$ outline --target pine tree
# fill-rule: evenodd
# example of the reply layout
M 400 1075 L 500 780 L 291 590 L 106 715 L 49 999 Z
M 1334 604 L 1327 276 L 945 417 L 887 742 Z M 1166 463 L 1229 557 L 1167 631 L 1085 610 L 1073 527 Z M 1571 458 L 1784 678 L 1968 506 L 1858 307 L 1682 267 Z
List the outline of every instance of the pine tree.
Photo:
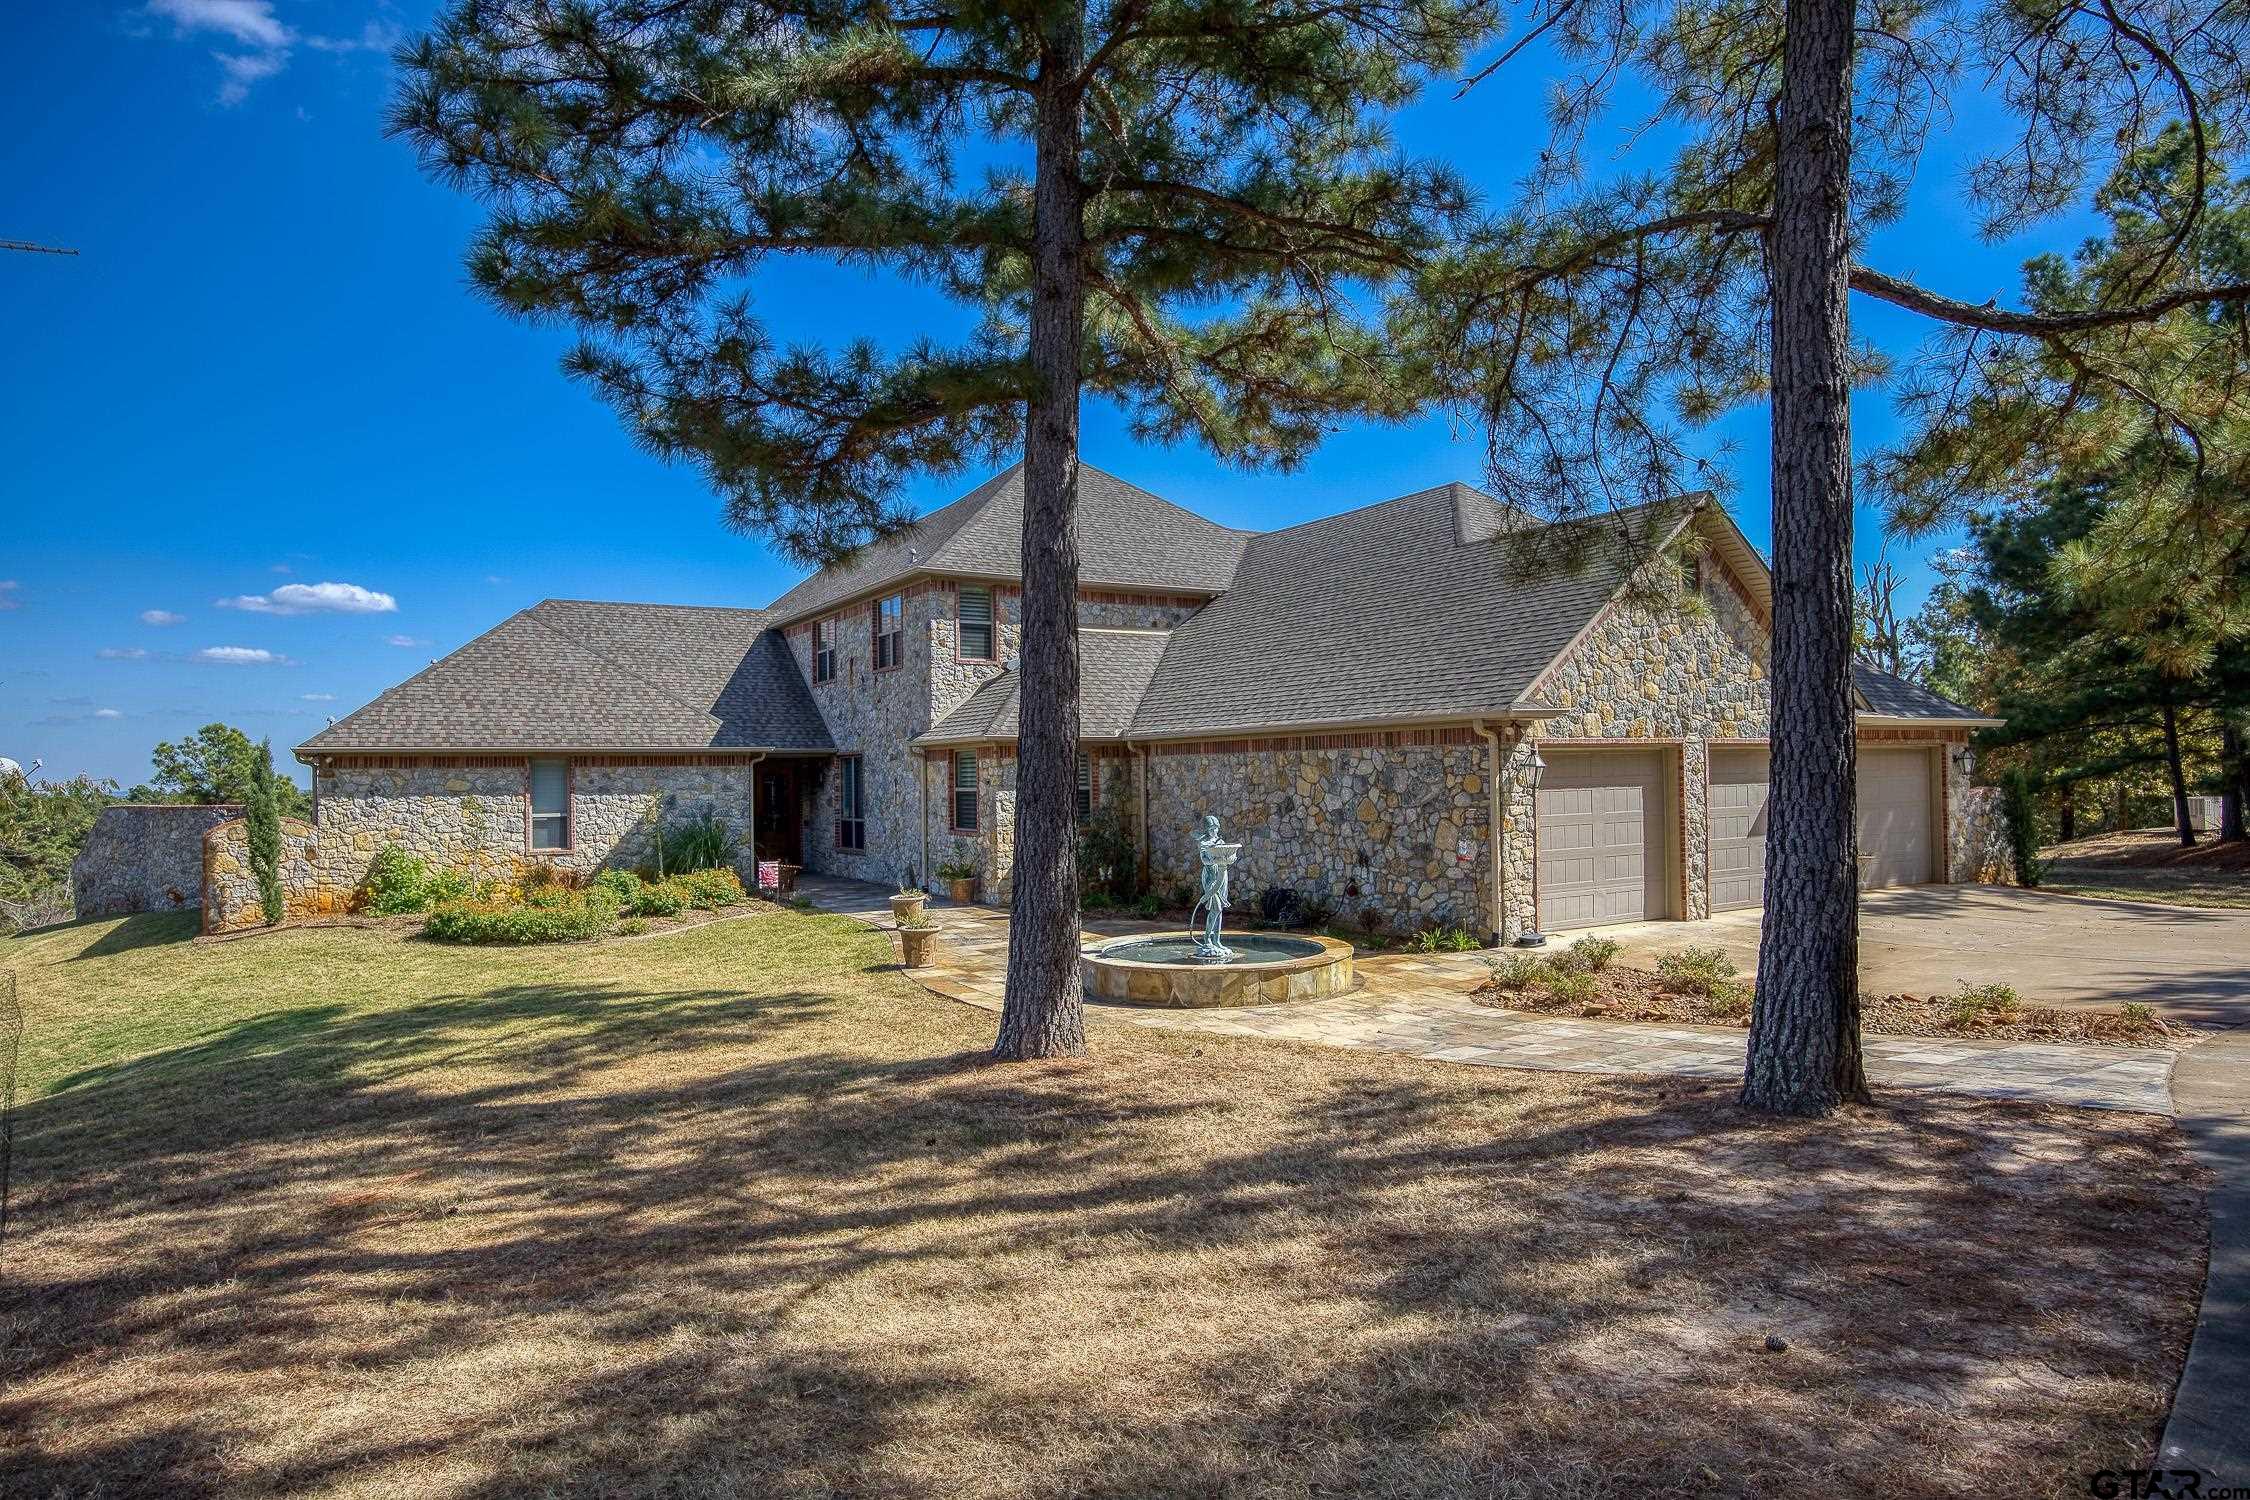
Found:
M 1420 278 L 1396 322 L 1450 388 L 1482 409 L 1492 433 L 1492 483 L 1516 503 L 1580 515 L 1723 480 L 1694 448 L 1692 427 L 1750 399 L 1771 402 L 1774 571 L 1770 822 L 1765 923 L 1742 1101 L 1754 1109 L 1816 1115 L 1867 1096 L 1858 1029 L 1850 547 L 1854 489 L 1849 394 L 1881 364 L 1851 340 L 1848 294 L 1855 292 L 1933 320 L 1932 360 L 1970 389 L 1995 345 L 2086 357 L 2088 390 L 2122 388 L 2173 312 L 2250 304 L 2250 274 L 2204 279 L 2209 268 L 2180 253 L 2213 186 L 2206 172 L 2183 200 L 2165 202 L 2140 266 L 2086 305 L 2003 308 L 1980 295 L 1946 296 L 1865 261 L 1869 231 L 1897 216 L 1925 133 L 1969 87 L 1987 84 L 2015 121 L 1969 175 L 1971 197 L 1991 233 L 2012 233 L 2073 205 L 2112 162 L 2152 143 L 2168 119 L 2185 120 L 2196 161 L 2250 122 L 2240 63 L 2250 19 L 2241 9 L 2156 0 L 2132 8 L 1984 1 L 1953 8 L 1905 0 L 1781 0 L 1777 3 L 1533 0 L 1531 29 L 1471 82 L 1524 58 L 1533 35 L 1563 55 L 1555 143 L 1521 200 Z M 1684 138 L 1666 172 L 1588 187 L 1578 147 L 1629 76 L 1654 100 L 1652 123 Z
M 1144 438 L 1199 441 L 1228 462 L 1290 466 L 1342 417 L 1406 414 L 1412 396 L 1359 307 L 1445 233 L 1466 202 L 1450 174 L 1400 159 L 1380 123 L 1434 69 L 1450 68 L 1487 19 L 1479 0 L 1070 0 L 1015 7 L 978 0 L 666 0 L 459 0 L 410 52 L 394 122 L 432 169 L 494 205 L 468 261 L 475 284 L 508 311 L 574 323 L 586 337 L 566 368 L 595 387 L 654 453 L 699 464 L 737 526 L 771 535 L 793 557 L 817 564 L 902 523 L 901 485 L 1021 451 L 1024 463 L 1022 699 L 1012 935 L 998 1055 L 1015 1058 L 1082 1052 L 1072 811 L 1078 697 L 1076 493 L 1079 406 L 1085 394 L 1119 403 Z M 900 273 L 980 311 L 983 326 L 956 345 L 780 347 L 739 285 L 773 257 L 810 256 Z

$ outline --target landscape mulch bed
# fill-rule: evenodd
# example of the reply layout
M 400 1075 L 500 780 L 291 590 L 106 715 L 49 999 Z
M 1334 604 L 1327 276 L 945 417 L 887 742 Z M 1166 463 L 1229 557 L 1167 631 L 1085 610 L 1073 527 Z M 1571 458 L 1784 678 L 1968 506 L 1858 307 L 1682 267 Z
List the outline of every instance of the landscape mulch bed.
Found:
M 2006 1015 L 1987 1013 L 1965 1022 L 1957 1019 L 1947 998 L 1899 995 L 1862 995 L 1862 1026 L 1869 1033 L 1925 1037 L 2094 1044 L 2138 1048 L 2186 1046 L 2197 1038 L 2193 1029 L 2156 1017 L 2130 1018 L 2113 1011 L 2064 1010 L 2023 1004 Z M 1697 1024 L 1748 1028 L 1750 1011 L 1746 1005 L 1727 1006 L 1707 998 L 1668 991 L 1658 976 L 1613 966 L 1595 974 L 1596 994 L 1584 1002 L 1564 1001 L 1535 984 L 1508 991 L 1487 983 L 1471 996 L 1476 1002 L 1500 1009 L 1592 1019 L 1669 1024 Z

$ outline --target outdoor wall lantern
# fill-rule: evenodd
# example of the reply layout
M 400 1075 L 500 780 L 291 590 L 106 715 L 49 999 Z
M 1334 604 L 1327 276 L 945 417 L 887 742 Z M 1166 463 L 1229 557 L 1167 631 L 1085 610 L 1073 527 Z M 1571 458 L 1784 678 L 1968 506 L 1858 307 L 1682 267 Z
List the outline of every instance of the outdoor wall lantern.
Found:
M 1536 816 L 1536 797 L 1547 765 L 1534 744 L 1530 759 L 1524 768 L 1524 774 L 1534 801 L 1534 816 Z M 1547 939 L 1536 927 L 1536 910 L 1535 906 L 1534 925 L 1521 933 L 1516 941 L 1516 947 L 1533 948 L 1546 945 Z

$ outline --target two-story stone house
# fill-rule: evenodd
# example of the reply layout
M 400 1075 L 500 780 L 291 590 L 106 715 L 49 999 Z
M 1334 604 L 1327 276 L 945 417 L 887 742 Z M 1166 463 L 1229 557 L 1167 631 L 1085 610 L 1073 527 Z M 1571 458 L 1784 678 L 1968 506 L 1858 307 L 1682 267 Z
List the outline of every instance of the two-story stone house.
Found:
M 1238 890 L 1290 887 L 1342 911 L 1406 927 L 1456 923 L 1486 936 L 1650 918 L 1693 918 L 1762 901 L 1770 583 L 1763 561 L 1716 505 L 1661 508 L 1603 533 L 1566 567 L 1526 559 L 1522 524 L 1474 488 L 1448 485 L 1276 532 L 1232 531 L 1089 467 L 1081 478 L 1082 807 L 1112 806 L 1136 836 L 1145 879 L 1161 890 L 1193 878 L 1192 826 L 1208 812 L 1245 841 Z M 376 847 L 397 841 L 439 860 L 528 857 L 582 870 L 646 859 L 651 828 L 706 812 L 755 831 L 757 854 L 870 881 L 926 880 L 946 862 L 974 863 L 988 897 L 1005 895 L 1012 865 L 1021 484 L 1013 469 L 755 611 L 549 601 L 517 615 L 298 747 L 314 771 L 318 862 L 324 882 L 354 883 Z M 1971 787 L 1970 731 L 1987 721 L 1900 679 L 1859 668 L 1861 866 L 1869 885 L 1976 879 L 1989 859 L 1984 799 Z M 1636 569 L 1684 569 L 1679 587 L 1653 589 Z

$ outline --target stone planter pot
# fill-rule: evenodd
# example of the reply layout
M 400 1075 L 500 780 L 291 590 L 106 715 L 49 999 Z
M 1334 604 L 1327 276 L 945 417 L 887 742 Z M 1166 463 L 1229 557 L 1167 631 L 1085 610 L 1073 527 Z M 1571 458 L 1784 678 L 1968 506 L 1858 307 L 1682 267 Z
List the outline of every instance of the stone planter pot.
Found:
M 922 915 L 927 899 L 927 893 L 917 892 L 895 894 L 888 898 L 894 920 L 902 924 Z
M 973 904 L 976 899 L 976 879 L 972 878 L 956 879 L 948 881 L 948 896 L 954 902 L 960 904 Z
M 902 966 L 909 969 L 924 967 L 928 961 L 930 944 L 938 929 L 931 927 L 916 928 L 900 926 L 896 931 L 900 946 Z

